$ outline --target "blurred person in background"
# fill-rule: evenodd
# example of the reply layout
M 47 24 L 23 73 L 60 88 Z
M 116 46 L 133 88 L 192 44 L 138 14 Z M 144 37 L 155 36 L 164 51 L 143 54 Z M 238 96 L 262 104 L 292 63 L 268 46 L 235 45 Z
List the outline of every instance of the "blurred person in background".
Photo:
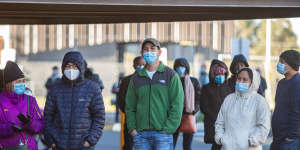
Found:
M 209 76 L 207 72 L 206 71 L 206 65 L 204 64 L 202 64 L 200 68 L 200 72 L 199 79 L 200 87 L 202 87 L 207 84 L 209 83 Z
M 265 91 L 267 88 L 267 84 L 265 79 L 262 75 L 260 68 L 256 68 L 256 70 L 260 75 L 261 79 L 261 83 L 259 87 L 258 93 L 264 97 L 265 97 Z
M 47 93 L 49 93 L 53 86 L 61 79 L 61 75 L 59 73 L 58 67 L 56 66 L 55 65 L 52 69 L 52 74 L 48 79 L 45 85 L 46 89 L 47 89 Z
M 247 60 L 245 56 L 241 54 L 237 55 L 235 55 L 230 66 L 231 77 L 228 79 L 229 85 L 231 89 L 232 94 L 233 93 L 235 92 L 235 88 L 237 77 L 238 76 L 237 73 L 238 73 L 240 69 L 247 67 L 249 67 L 248 61 Z
M 119 74 L 118 81 L 114 83 L 112 87 L 111 92 L 114 96 L 111 101 L 112 106 L 113 105 L 115 105 L 116 108 L 115 113 L 115 122 L 118 123 L 119 121 L 119 106 L 117 102 L 119 90 L 120 90 L 120 83 L 121 81 L 124 77 L 124 73 L 122 72 L 120 73 Z
M 34 97 L 25 94 L 26 86 L 24 77 L 24 73 L 20 69 L 16 63 L 8 61 L 4 70 L 4 80 L 5 86 L 4 90 L 0 95 L 0 149 L 4 149 L 25 148 L 29 150 L 37 150 L 38 148 L 37 143 L 35 139 L 35 135 L 41 133 L 44 128 L 44 118 Z
M 135 70 L 135 72 L 134 73 L 130 75 L 125 77 L 121 80 L 120 87 L 117 98 L 117 102 L 120 110 L 124 113 L 125 113 L 125 105 L 126 100 L 125 99 L 129 84 L 132 77 L 132 76 L 136 74 L 144 68 L 145 64 L 145 62 L 142 56 L 137 56 L 139 57 L 135 57 L 133 61 L 133 67 Z M 132 150 L 133 148 L 133 143 L 132 138 L 127 127 L 126 120 L 126 115 L 125 117 L 124 132 L 123 131 L 124 137 L 124 145 L 122 149 L 123 150 Z
M 101 91 L 103 91 L 104 87 L 104 86 L 103 82 L 98 74 L 94 73 L 94 72 L 93 68 L 89 67 L 88 68 L 88 64 L 85 60 L 85 66 L 86 70 L 84 74 L 85 78 L 90 79 L 92 81 L 96 82 L 100 87 Z
M 177 58 L 174 63 L 174 65 L 173 69 L 177 72 L 180 77 L 181 83 L 183 87 L 184 91 L 184 105 L 183 114 L 189 114 L 194 115 L 199 111 L 200 107 L 200 90 L 201 90 L 199 82 L 197 78 L 191 77 L 190 76 L 190 66 L 188 61 L 184 58 Z M 191 150 L 191 147 L 193 139 L 193 133 L 183 133 L 183 149 L 186 150 Z M 174 148 L 175 149 L 179 134 L 179 132 L 178 131 L 173 134 L 173 138 Z
M 227 78 L 229 73 L 228 69 L 225 63 L 219 60 L 215 59 L 211 62 L 211 64 L 209 74 L 210 79 L 210 83 L 202 87 L 200 101 L 200 107 L 201 111 L 204 115 L 204 142 L 208 144 L 212 144 L 211 150 L 219 150 L 221 149 L 221 145 L 219 145 L 215 142 L 214 138 L 215 134 L 215 129 L 214 125 L 218 115 L 220 108 L 224 101 L 225 97 L 231 93 L 231 90 L 228 84 Z

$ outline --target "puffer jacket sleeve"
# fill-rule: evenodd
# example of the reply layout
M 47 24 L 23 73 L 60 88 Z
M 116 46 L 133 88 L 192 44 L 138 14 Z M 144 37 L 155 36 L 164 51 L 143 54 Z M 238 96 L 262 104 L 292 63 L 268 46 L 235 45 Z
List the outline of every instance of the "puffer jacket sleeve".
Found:
M 132 79 L 129 84 L 128 90 L 126 96 L 126 100 L 125 110 L 126 116 L 126 121 L 129 133 L 136 129 L 136 110 L 137 100 L 137 96 L 136 94 L 134 84 Z
M 221 107 L 220 111 L 219 111 L 217 119 L 215 123 L 215 141 L 218 145 L 222 145 L 221 140 L 225 132 L 225 123 L 224 112 L 226 108 L 226 104 L 225 101 Z M 226 99 L 225 100 L 226 102 Z
M 49 146 L 50 146 L 55 143 L 58 138 L 58 132 L 56 127 L 54 123 L 54 119 L 56 115 L 56 113 L 55 115 L 57 109 L 55 100 L 52 92 L 50 92 L 47 97 L 44 113 L 45 117 L 45 128 L 44 132 L 46 144 Z
M 43 131 L 43 130 L 45 126 L 44 121 L 44 117 L 41 112 L 38 106 L 35 98 L 32 98 L 30 102 L 31 102 L 30 107 L 31 105 L 30 109 L 30 113 L 31 121 L 27 124 L 26 129 L 35 134 L 37 134 Z
M 256 117 L 256 128 L 253 133 L 250 133 L 249 139 L 251 147 L 252 146 L 257 146 L 261 145 L 266 141 L 270 128 L 270 110 L 267 102 L 262 96 L 257 106 Z
M 97 91 L 94 95 L 92 99 L 92 102 L 90 106 L 91 114 L 92 118 L 92 125 L 89 131 L 89 133 L 86 139 L 91 145 L 92 146 L 96 145 L 100 138 L 102 134 L 103 129 L 105 124 L 105 109 L 103 100 L 102 96 L 101 91 L 100 89 L 97 89 Z

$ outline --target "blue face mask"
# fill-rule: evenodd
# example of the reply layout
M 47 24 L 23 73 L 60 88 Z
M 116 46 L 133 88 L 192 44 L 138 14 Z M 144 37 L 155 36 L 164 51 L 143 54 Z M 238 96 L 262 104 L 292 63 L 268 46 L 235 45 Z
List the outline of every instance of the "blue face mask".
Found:
M 219 84 L 223 84 L 225 81 L 225 76 L 223 75 L 218 75 L 220 76 L 216 76 L 215 79 L 216 83 Z
M 23 94 L 25 91 L 26 87 L 25 83 L 17 83 L 19 84 L 14 84 L 14 93 L 18 94 L 19 95 Z
M 285 64 L 283 64 L 279 62 L 278 62 L 277 66 L 277 70 L 280 74 L 284 74 L 283 75 L 287 73 L 287 71 L 285 69 Z
M 176 68 L 176 70 L 180 77 L 184 76 L 185 74 L 186 68 L 184 67 L 180 67 Z
M 144 67 L 145 66 L 141 65 L 136 67 L 136 71 L 141 71 Z
M 157 59 L 157 52 L 147 52 L 143 54 L 144 59 L 147 64 L 151 65 L 155 63 Z
M 236 82 L 236 86 L 235 87 L 237 91 L 243 93 L 243 92 L 247 92 L 249 89 L 249 83 L 244 83 Z

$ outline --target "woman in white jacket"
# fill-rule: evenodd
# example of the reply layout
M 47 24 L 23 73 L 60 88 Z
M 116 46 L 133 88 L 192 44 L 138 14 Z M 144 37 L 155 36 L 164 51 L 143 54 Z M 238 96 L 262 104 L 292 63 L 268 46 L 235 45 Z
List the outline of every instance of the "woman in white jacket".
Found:
M 217 120 L 215 124 L 215 139 L 216 143 L 223 146 L 225 150 L 262 150 L 262 145 L 265 141 L 269 132 L 270 128 L 270 112 L 268 104 L 264 98 L 257 93 L 260 83 L 260 77 L 258 73 L 254 70 L 249 68 L 244 68 L 239 71 L 238 76 L 236 83 L 236 91 L 226 97 L 223 103 L 219 112 Z

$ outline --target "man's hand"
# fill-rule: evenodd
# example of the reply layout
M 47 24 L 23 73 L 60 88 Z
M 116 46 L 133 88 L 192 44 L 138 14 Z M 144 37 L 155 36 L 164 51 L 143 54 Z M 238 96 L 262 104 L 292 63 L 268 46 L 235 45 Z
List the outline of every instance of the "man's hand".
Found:
M 131 135 L 132 136 L 133 136 L 137 134 L 137 132 L 138 131 L 134 130 L 130 133 Z
M 84 147 L 90 147 L 91 146 L 89 142 L 85 141 L 84 143 Z

